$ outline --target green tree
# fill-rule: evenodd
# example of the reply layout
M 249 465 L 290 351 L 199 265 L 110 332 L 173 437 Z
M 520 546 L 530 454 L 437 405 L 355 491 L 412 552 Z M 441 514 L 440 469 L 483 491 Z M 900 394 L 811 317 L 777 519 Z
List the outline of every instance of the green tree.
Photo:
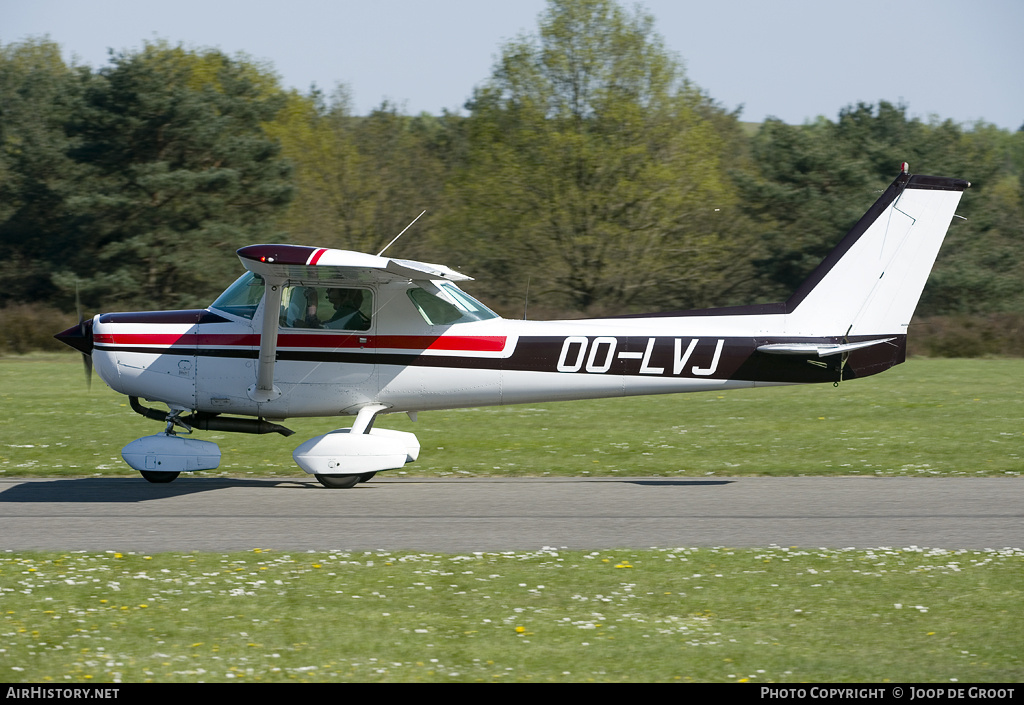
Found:
M 906 117 L 906 106 L 882 102 L 877 107 L 861 103 L 842 110 L 836 123 L 823 118 L 801 126 L 786 125 L 776 120 L 767 120 L 751 143 L 756 174 L 741 174 L 738 179 L 748 214 L 758 222 L 766 252 L 753 262 L 766 287 L 778 298 L 791 292 L 862 215 L 866 207 L 894 178 L 902 161 L 910 162 L 912 172 L 963 177 L 974 184 L 964 197 L 957 212 L 967 220 L 954 220 L 919 308 L 919 315 L 965 314 L 1018 309 L 1024 301 L 1024 257 L 1018 136 L 982 123 L 966 128 L 949 120 L 926 123 Z
M 431 260 L 438 251 L 434 248 L 436 215 L 444 209 L 443 193 L 453 165 L 450 140 L 451 131 L 458 118 L 445 113 L 440 118 L 424 114 L 413 116 L 402 115 L 393 104 L 385 103 L 357 123 L 356 138 L 360 152 L 371 168 L 375 192 L 372 203 L 372 218 L 365 229 L 374 242 L 372 253 L 380 251 L 421 212 L 427 212 L 409 232 L 387 250 L 389 256 Z
M 109 66 L 83 77 L 83 108 L 69 124 L 68 131 L 78 142 L 69 154 L 85 170 L 66 206 L 77 216 L 77 257 L 57 280 L 67 285 L 73 278 L 86 280 L 86 291 L 109 301 L 131 301 L 133 306 L 175 307 L 208 303 L 237 269 L 231 253 L 244 244 L 281 237 L 272 220 L 289 202 L 292 190 L 289 165 L 264 129 L 285 103 L 274 77 L 243 58 L 232 59 L 214 50 L 192 52 L 162 44 L 149 44 L 138 52 L 113 55 Z
M 51 263 L 69 253 L 69 234 L 74 231 L 75 221 L 64 205 L 78 167 L 66 155 L 72 144 L 63 127 L 80 108 L 79 69 L 65 65 L 56 43 L 43 39 L 0 46 L 0 242 L 4 255 L 0 260 L 0 278 L 4 283 L 3 303 L 53 300 L 53 288 L 50 278 Z
M 1014 157 L 1024 143 L 1024 133 L 1013 134 L 990 125 L 978 124 L 966 131 L 948 122 L 932 127 L 930 146 L 947 164 L 948 173 L 962 176 L 973 182 L 957 212 L 967 220 L 955 219 L 940 253 L 930 282 L 924 293 L 920 309 L 922 315 L 951 314 L 974 315 L 997 312 L 1019 312 L 1024 310 L 1024 192 L 1021 165 Z
M 321 94 L 315 90 L 307 97 L 292 92 L 285 107 L 267 129 L 281 142 L 283 154 L 293 163 L 296 190 L 294 199 L 278 221 L 294 241 L 312 245 L 353 249 L 365 249 L 373 245 L 363 241 L 362 230 L 366 221 L 373 187 L 369 182 L 368 165 L 358 150 L 353 132 L 356 118 L 350 115 L 346 90 L 339 88 L 332 97 L 331 106 L 325 106 Z
M 347 92 L 339 87 L 326 106 L 316 90 L 309 96 L 292 95 L 287 108 L 271 129 L 281 139 L 285 154 L 295 165 L 297 197 L 280 222 L 290 232 L 293 240 L 310 244 L 377 253 L 423 209 L 429 212 L 396 247 L 404 257 L 431 257 L 430 232 L 435 212 L 440 210 L 442 193 L 449 169 L 447 132 L 453 116 L 405 116 L 388 102 L 364 117 L 351 115 Z
M 753 261 L 765 293 L 775 301 L 791 293 L 863 213 L 873 194 L 886 182 L 871 171 L 868 161 L 862 154 L 852 158 L 847 152 L 847 144 L 837 138 L 835 124 L 821 118 L 813 123 L 801 126 L 791 126 L 774 119 L 766 120 L 752 142 L 752 155 L 757 168 L 757 174 L 743 173 L 738 175 L 745 210 L 758 224 L 763 246 L 762 254 Z M 889 181 L 896 173 L 890 168 Z
M 664 47 L 650 16 L 637 9 L 632 15 L 610 0 L 552 0 L 540 20 L 539 33 L 506 44 L 489 80 L 476 90 L 467 106 L 471 114 L 466 123 L 467 163 L 453 178 L 444 226 L 449 251 L 462 255 L 452 263 L 496 280 L 510 301 L 522 298 L 528 276 L 531 280 L 531 299 L 541 295 L 546 303 L 581 311 L 622 310 L 643 306 L 674 307 L 709 303 L 743 278 L 737 271 L 736 253 L 747 246 L 736 231 L 735 196 L 719 165 L 724 143 L 707 111 L 722 112 L 686 80 L 680 64 Z

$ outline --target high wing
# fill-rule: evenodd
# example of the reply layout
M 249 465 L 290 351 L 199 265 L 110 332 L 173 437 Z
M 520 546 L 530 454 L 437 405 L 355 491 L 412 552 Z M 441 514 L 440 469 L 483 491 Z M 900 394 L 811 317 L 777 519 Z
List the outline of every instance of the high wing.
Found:
M 266 311 L 273 311 L 280 307 L 284 286 L 291 282 L 334 284 L 385 282 L 400 279 L 418 281 L 442 279 L 453 281 L 465 281 L 473 278 L 441 265 L 389 258 L 351 251 L 282 244 L 263 244 L 240 248 L 237 253 L 244 267 L 265 279 L 266 285 Z M 260 343 L 256 384 L 248 389 L 248 395 L 255 401 L 266 402 L 279 397 L 281 393 L 274 385 L 274 368 L 276 363 L 278 323 L 275 316 L 264 315 Z
M 417 281 L 442 279 L 452 281 L 471 281 L 472 278 L 443 265 L 383 257 L 351 251 L 282 244 L 263 244 L 240 248 L 237 253 L 244 267 L 270 281 L 314 281 L 330 284 L 362 282 L 383 282 L 401 279 Z

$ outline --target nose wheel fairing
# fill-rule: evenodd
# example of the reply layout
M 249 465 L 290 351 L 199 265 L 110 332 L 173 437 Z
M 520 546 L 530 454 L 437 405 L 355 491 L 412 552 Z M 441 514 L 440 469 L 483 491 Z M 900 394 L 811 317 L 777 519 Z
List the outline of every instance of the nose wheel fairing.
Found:
M 149 473 L 153 474 L 176 473 L 216 469 L 220 465 L 221 452 L 217 443 L 179 436 L 168 432 L 164 432 L 140 438 L 125 446 L 121 451 L 122 457 L 129 466 L 145 475 Z

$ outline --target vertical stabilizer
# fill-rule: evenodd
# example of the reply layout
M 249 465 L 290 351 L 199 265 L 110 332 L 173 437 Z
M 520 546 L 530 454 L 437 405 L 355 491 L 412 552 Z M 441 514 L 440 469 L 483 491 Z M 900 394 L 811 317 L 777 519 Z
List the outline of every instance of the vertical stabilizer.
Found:
M 904 171 L 787 302 L 787 333 L 793 335 L 852 335 L 905 334 L 963 191 L 970 186 L 969 182 L 955 178 L 912 175 Z

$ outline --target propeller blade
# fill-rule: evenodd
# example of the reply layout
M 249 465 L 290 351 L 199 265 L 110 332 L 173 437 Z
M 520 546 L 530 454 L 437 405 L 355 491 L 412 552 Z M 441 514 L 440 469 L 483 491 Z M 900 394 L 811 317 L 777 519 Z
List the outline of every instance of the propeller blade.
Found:
M 91 351 L 92 347 L 91 320 L 87 329 L 80 300 L 79 287 L 76 281 L 76 310 L 78 314 L 78 322 L 80 335 L 83 339 L 88 337 L 89 349 L 89 353 L 83 351 L 82 356 L 86 380 L 87 390 L 91 390 L 92 368 Z
M 83 353 L 82 356 L 84 366 L 86 381 L 87 390 L 91 390 L 92 370 L 93 365 L 92 364 L 91 355 L 87 355 Z

